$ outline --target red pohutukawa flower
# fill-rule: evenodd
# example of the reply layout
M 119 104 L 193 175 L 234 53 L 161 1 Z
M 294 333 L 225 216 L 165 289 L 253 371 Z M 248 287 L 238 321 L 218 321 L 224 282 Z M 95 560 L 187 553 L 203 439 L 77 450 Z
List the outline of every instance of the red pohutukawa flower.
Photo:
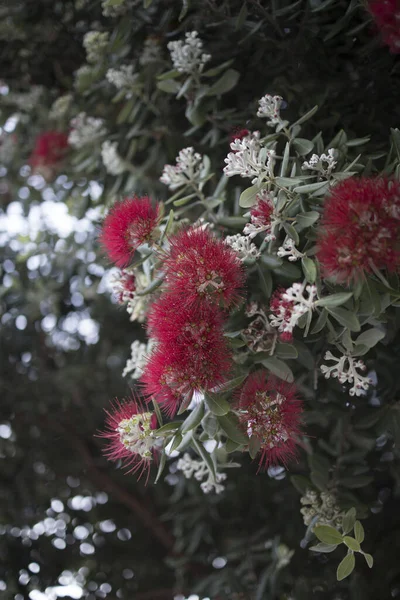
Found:
M 188 305 L 205 300 L 218 304 L 227 309 L 241 302 L 245 276 L 244 269 L 235 252 L 221 240 L 212 235 L 209 231 L 198 228 L 192 228 L 182 231 L 172 238 L 169 252 L 164 264 L 167 289 L 169 293 Z
M 173 295 L 167 294 L 154 303 L 148 318 L 148 334 L 157 340 L 157 346 L 147 363 L 141 380 L 144 384 L 144 389 L 151 399 L 154 395 L 168 414 L 173 416 L 181 404 L 189 402 L 194 392 L 209 391 L 225 382 L 231 368 L 232 360 L 226 340 L 223 335 L 223 316 L 216 305 L 204 302 L 197 305 L 183 306 Z
M 158 426 L 156 415 L 146 410 L 139 399 L 133 395 L 131 399 L 122 402 L 115 400 L 111 410 L 107 412 L 105 432 L 101 432 L 100 437 L 105 438 L 108 443 L 104 451 L 105 456 L 110 460 L 115 461 L 121 460 L 129 473 L 138 472 L 140 477 L 149 470 L 157 442 L 157 438 L 154 433 Z
M 249 438 L 255 437 L 260 445 L 260 454 L 259 467 L 264 468 L 279 463 L 286 464 L 296 456 L 297 437 L 301 431 L 300 427 L 302 410 L 302 404 L 298 397 L 294 386 L 284 381 L 274 378 L 266 379 L 267 371 L 258 371 L 249 376 L 238 395 L 237 406 L 239 421 Z
M 39 173 L 47 180 L 51 180 L 65 157 L 68 147 L 68 134 L 55 131 L 46 131 L 37 136 L 34 148 L 30 157 L 29 162 L 35 172 Z
M 350 178 L 335 186 L 326 202 L 321 230 L 317 246 L 317 257 L 321 263 L 323 276 L 333 278 L 340 283 L 356 281 L 362 276 L 378 269 L 386 269 L 393 272 L 399 269 L 400 263 L 400 183 L 386 178 Z
M 370 0 L 368 4 L 369 10 L 373 17 L 376 25 L 381 35 L 383 42 L 389 46 L 391 52 L 396 53 L 400 53 L 400 0 Z
M 116 203 L 110 210 L 104 222 L 100 239 L 110 258 L 117 266 L 124 267 L 131 261 L 134 254 L 138 247 L 143 244 L 151 241 L 153 232 L 157 226 L 160 216 L 160 205 L 153 206 L 149 197 L 132 197 Z
M 234 130 L 230 137 L 230 141 L 233 142 L 237 139 L 241 140 L 242 139 L 250 134 L 250 132 L 248 129 L 242 128 L 244 129 L 238 128 Z

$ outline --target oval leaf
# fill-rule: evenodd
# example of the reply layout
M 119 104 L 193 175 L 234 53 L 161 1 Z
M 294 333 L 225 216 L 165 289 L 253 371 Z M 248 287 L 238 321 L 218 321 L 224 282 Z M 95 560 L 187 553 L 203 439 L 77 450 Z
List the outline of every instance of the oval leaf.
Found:
M 253 185 L 242 192 L 240 196 L 239 203 L 240 207 L 245 208 L 249 208 L 253 206 L 256 202 L 256 197 L 260 190 L 260 189 L 257 185 Z
M 329 544 L 339 544 L 343 542 L 342 535 L 334 528 L 328 525 L 317 525 L 314 529 L 314 533 L 318 539 L 322 542 Z
M 355 558 L 353 553 L 350 553 L 342 560 L 337 569 L 337 580 L 340 581 L 344 579 L 350 575 L 353 570 L 355 566 Z
M 329 296 L 319 299 L 316 303 L 317 306 L 335 307 L 343 304 L 353 296 L 352 291 L 347 293 L 341 293 L 333 294 Z
M 349 536 L 345 536 L 343 539 L 344 542 L 348 548 L 354 551 L 359 552 L 360 550 L 360 546 L 359 542 L 355 539 Z
M 354 507 L 348 510 L 343 519 L 342 525 L 342 529 L 345 535 L 346 534 L 348 533 L 353 529 L 356 518 L 356 510 Z
M 230 405 L 223 397 L 216 394 L 206 393 L 205 396 L 205 400 L 210 411 L 214 414 L 218 416 L 222 416 L 227 414 L 230 410 Z
M 356 521 L 354 527 L 354 533 L 356 540 L 360 543 L 362 543 L 364 541 L 365 535 L 363 526 L 360 521 Z
M 196 428 L 199 424 L 203 418 L 205 409 L 204 408 L 204 403 L 200 402 L 191 412 L 182 425 L 181 430 L 182 433 L 186 433 L 186 432 Z
M 231 413 L 229 415 L 219 416 L 218 421 L 222 429 L 229 439 L 230 439 L 238 444 L 244 444 L 248 445 L 250 439 L 241 431 L 239 423 L 237 417 Z

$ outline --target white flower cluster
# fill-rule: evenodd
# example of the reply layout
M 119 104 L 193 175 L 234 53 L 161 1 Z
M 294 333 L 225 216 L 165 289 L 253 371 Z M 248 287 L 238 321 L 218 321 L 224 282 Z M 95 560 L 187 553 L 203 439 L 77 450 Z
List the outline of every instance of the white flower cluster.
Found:
M 109 36 L 108 32 L 90 31 L 85 34 L 83 41 L 83 45 L 86 51 L 86 58 L 89 63 L 95 63 L 101 58 L 102 58 L 108 46 L 109 42 Z
M 84 112 L 80 112 L 75 118 L 71 120 L 71 130 L 68 139 L 69 145 L 78 149 L 83 147 L 88 144 L 92 143 L 102 136 L 106 135 L 107 131 L 105 128 L 103 119 L 96 118 L 88 116 Z
M 137 74 L 133 73 L 133 65 L 121 65 L 120 69 L 109 68 L 106 74 L 106 79 L 118 89 L 122 89 L 131 87 L 135 82 L 137 78 Z
M 1 95 L 0 98 L 2 104 L 11 105 L 17 107 L 19 110 L 28 112 L 34 109 L 38 104 L 44 88 L 41 86 L 32 86 L 29 92 L 24 93 L 10 92 L 5 95 Z
M 317 293 L 317 289 L 315 285 L 308 285 L 295 283 L 282 294 L 280 303 L 274 310 L 274 314 L 271 319 L 271 325 L 275 327 L 282 333 L 291 333 L 298 322 L 302 315 L 312 311 L 315 307 L 315 300 Z M 304 296 L 304 292 L 307 292 L 307 297 Z
M 224 491 L 225 487 L 221 482 L 227 479 L 226 473 L 216 473 L 216 480 L 215 482 L 205 462 L 192 459 L 188 453 L 185 453 L 183 458 L 179 459 L 177 465 L 177 469 L 183 472 L 184 476 L 188 479 L 194 475 L 194 477 L 197 481 L 201 481 L 207 474 L 207 479 L 199 485 L 206 495 L 214 490 L 218 494 Z
M 283 123 L 280 115 L 280 109 L 282 102 L 283 98 L 277 95 L 273 96 L 267 94 L 259 100 L 259 108 L 257 112 L 257 116 L 263 118 L 267 118 L 271 119 L 266 123 L 272 126 Z
M 72 94 L 65 94 L 56 99 L 51 108 L 49 112 L 49 118 L 54 120 L 61 119 L 65 116 L 71 105 L 73 99 Z
M 248 259 L 252 259 L 256 260 L 262 255 L 255 244 L 251 242 L 250 238 L 237 233 L 236 235 L 228 236 L 225 238 L 224 242 L 234 250 L 238 255 L 239 261 L 244 261 Z
M 120 436 L 120 441 L 123 446 L 133 454 L 137 454 L 144 458 L 151 459 L 153 455 L 151 451 L 158 441 L 153 429 L 151 427 L 153 413 L 149 412 L 134 414 L 131 418 L 122 420 L 117 427 L 117 431 Z
M 237 138 L 230 144 L 231 151 L 224 161 L 226 165 L 223 170 L 227 177 L 231 177 L 235 175 L 239 175 L 244 178 L 252 178 L 253 185 L 262 180 L 265 175 L 272 177 L 275 160 L 275 150 L 262 148 L 259 139 L 261 134 L 257 131 L 241 139 Z
M 128 374 L 131 379 L 136 379 L 140 378 L 143 373 L 143 371 L 148 359 L 148 357 L 155 344 L 155 342 L 151 337 L 147 343 L 147 344 L 142 343 L 137 340 L 134 341 L 131 346 L 131 358 L 127 362 L 122 375 L 125 378 Z
M 338 503 L 337 497 L 330 492 L 318 492 L 314 490 L 308 490 L 302 497 L 300 501 L 303 506 L 300 511 L 303 516 L 304 523 L 307 527 L 312 523 L 322 525 L 329 525 L 337 528 L 341 527 L 343 519 L 344 513 Z
M 314 170 L 319 172 L 323 176 L 328 178 L 338 162 L 335 159 L 335 148 L 330 148 L 327 155 L 324 153 L 320 155 L 314 154 L 311 157 L 309 161 L 305 161 L 302 166 L 302 170 Z
M 348 383 L 353 384 L 349 391 L 350 396 L 362 396 L 373 382 L 370 378 L 362 375 L 357 370 L 366 371 L 366 366 L 362 360 L 357 360 L 352 357 L 347 355 L 343 355 L 339 357 L 334 356 L 329 350 L 325 354 L 324 359 L 330 361 L 334 361 L 333 366 L 321 365 L 321 371 L 327 379 L 331 377 L 337 378 L 340 383 Z
M 181 150 L 176 160 L 176 166 L 165 164 L 160 181 L 168 186 L 170 190 L 175 190 L 189 183 L 196 185 L 199 183 L 201 171 L 203 167 L 203 158 L 201 154 L 195 152 L 193 147 L 188 147 Z
M 185 36 L 185 41 L 180 40 L 176 41 L 172 41 L 168 43 L 168 47 L 174 67 L 178 71 L 184 73 L 193 73 L 200 72 L 206 63 L 211 59 L 211 55 L 203 53 L 203 44 L 202 40 L 198 38 L 198 31 L 187 32 Z
M 293 239 L 288 237 L 284 242 L 283 246 L 279 247 L 277 252 L 277 256 L 282 258 L 287 256 L 290 262 L 296 261 L 305 255 L 296 249 L 295 243 Z
M 118 153 L 117 146 L 118 146 L 117 142 L 111 142 L 107 140 L 102 143 L 101 152 L 103 163 L 108 173 L 112 175 L 118 175 L 123 173 L 126 169 L 126 163 Z

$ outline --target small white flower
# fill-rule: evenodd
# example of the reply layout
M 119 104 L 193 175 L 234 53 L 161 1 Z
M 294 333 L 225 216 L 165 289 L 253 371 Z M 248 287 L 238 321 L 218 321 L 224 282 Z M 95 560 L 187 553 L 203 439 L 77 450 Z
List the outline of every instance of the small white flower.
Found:
M 122 375 L 125 378 L 128 374 L 131 379 L 136 379 L 140 378 L 143 373 L 144 368 L 147 362 L 149 356 L 151 352 L 155 345 L 155 341 L 151 338 L 146 344 L 142 343 L 137 340 L 134 341 L 131 346 L 131 358 L 127 362 Z
M 331 366 L 323 365 L 320 366 L 321 371 L 327 379 L 331 377 L 337 378 L 340 383 L 349 383 L 353 384 L 348 393 L 352 396 L 359 396 L 364 395 L 366 390 L 368 390 L 370 385 L 372 385 L 372 380 L 368 377 L 361 375 L 358 371 L 366 371 L 365 363 L 361 360 L 357 360 L 348 355 L 343 355 L 339 357 L 334 356 L 329 350 L 325 354 L 324 359 L 335 363 Z
M 108 133 L 105 128 L 103 119 L 96 118 L 88 116 L 84 112 L 80 112 L 75 118 L 71 120 L 71 130 L 68 139 L 69 145 L 78 149 L 79 149 L 88 144 L 91 144 Z
M 214 481 L 211 473 L 208 468 L 207 464 L 201 460 L 195 460 L 186 452 L 183 457 L 178 460 L 177 469 L 183 472 L 184 476 L 188 479 L 193 476 L 197 481 L 201 481 L 207 475 L 207 479 L 200 484 L 202 490 L 206 495 L 214 490 L 218 494 L 225 490 L 225 486 L 220 483 L 226 479 L 226 474 L 221 472 L 216 473 L 216 480 Z
M 102 12 L 105 17 L 117 17 L 125 13 L 129 7 L 131 3 L 126 0 L 102 0 Z
M 87 61 L 90 63 L 95 63 L 101 58 L 102 58 L 108 46 L 109 42 L 109 36 L 108 32 L 90 31 L 85 34 L 83 41 L 83 45 L 86 51 Z
M 183 73 L 192 73 L 201 72 L 203 69 L 205 64 L 211 59 L 211 55 L 203 53 L 203 42 L 198 37 L 197 31 L 187 32 L 185 36 L 185 41 L 180 40 L 176 41 L 172 41 L 168 43 L 168 48 L 170 52 L 172 61 L 175 69 Z
M 288 260 L 292 262 L 296 261 L 306 255 L 297 250 L 294 240 L 288 237 L 284 242 L 283 246 L 279 247 L 276 255 L 282 258 L 288 255 Z
M 130 321 L 137 321 L 142 324 L 145 321 L 149 304 L 149 295 L 139 296 L 135 293 L 127 302 L 126 310 L 130 316 Z M 141 292 L 149 286 L 151 282 L 149 277 L 141 271 L 135 271 L 135 281 L 136 287 L 135 292 Z
M 280 297 L 280 301 L 273 309 L 273 314 L 270 321 L 272 326 L 276 327 L 281 333 L 291 333 L 303 314 L 310 313 L 315 307 L 315 300 L 317 293 L 316 285 L 307 285 L 298 283 L 294 283 L 291 287 L 285 290 Z M 307 297 L 303 294 L 307 292 Z
M 305 161 L 302 166 L 302 170 L 314 170 L 319 172 L 321 176 L 329 177 L 331 173 L 335 167 L 337 163 L 335 159 L 335 148 L 330 148 L 327 155 L 324 153 L 320 155 L 314 154 L 311 157 L 309 161 Z
M 49 114 L 49 118 L 55 120 L 63 118 L 68 111 L 72 103 L 73 98 L 71 94 L 65 94 L 56 99 L 51 108 Z
M 239 261 L 244 261 L 248 259 L 252 259 L 256 260 L 262 255 L 255 244 L 251 242 L 250 238 L 239 234 L 231 236 L 227 236 L 224 241 L 228 245 L 238 254 Z
M 259 108 L 257 112 L 257 116 L 263 118 L 269 118 L 267 124 L 272 126 L 283 123 L 280 115 L 280 109 L 282 102 L 283 98 L 277 95 L 273 96 L 267 94 L 259 100 Z
M 137 74 L 133 73 L 133 65 L 122 65 L 119 69 L 109 68 L 106 74 L 106 79 L 118 89 L 130 88 L 135 82 L 137 78 Z
M 197 186 L 200 181 L 201 170 L 202 170 L 204 164 L 204 160 L 201 154 L 195 152 L 193 146 L 180 150 L 178 157 L 176 159 L 176 166 L 165 164 L 160 181 L 168 186 L 171 191 L 175 190 L 187 184 L 191 183 Z
M 252 178 L 252 184 L 255 184 L 266 176 L 272 177 L 275 160 L 275 151 L 271 149 L 262 148 L 259 139 L 261 134 L 257 131 L 241 139 L 236 138 L 230 145 L 231 151 L 224 161 L 226 165 L 223 170 L 227 177 L 231 177 L 235 175 L 239 175 L 244 178 Z
M 275 230 L 277 226 L 281 221 L 280 217 L 274 213 L 275 205 L 275 200 L 267 190 L 262 190 L 256 197 L 257 202 L 265 202 L 269 204 L 272 210 L 271 214 L 267 223 L 265 216 L 255 214 L 251 214 L 251 221 L 245 225 L 242 233 L 252 239 L 260 233 L 265 232 L 265 241 L 273 241 L 276 239 Z
M 101 152 L 103 163 L 106 168 L 107 172 L 113 175 L 118 175 L 122 173 L 126 170 L 126 163 L 118 153 L 117 148 L 118 145 L 117 142 L 111 142 L 107 140 L 102 143 Z

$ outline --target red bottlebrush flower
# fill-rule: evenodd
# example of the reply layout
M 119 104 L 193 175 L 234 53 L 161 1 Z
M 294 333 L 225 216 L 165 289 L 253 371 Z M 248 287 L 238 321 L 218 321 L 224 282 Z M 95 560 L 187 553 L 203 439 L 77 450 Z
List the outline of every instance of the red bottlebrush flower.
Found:
M 159 331 L 164 341 L 159 343 L 147 362 L 141 380 L 144 385 L 145 393 L 156 398 L 170 416 L 174 415 L 181 404 L 190 400 L 194 392 L 210 391 L 223 383 L 227 380 L 231 367 L 231 354 L 219 325 L 218 320 L 214 320 L 215 328 L 206 324 L 204 320 L 204 311 L 197 320 L 193 310 L 193 316 L 189 316 L 188 320 L 185 324 L 183 317 L 179 319 L 181 327 L 174 336 L 172 323 L 165 322 L 161 325 Z
M 393 272 L 400 268 L 400 183 L 386 178 L 350 178 L 335 186 L 326 202 L 322 224 L 322 228 L 317 245 L 317 257 L 321 264 L 323 276 L 333 278 L 340 283 L 349 283 L 377 269 L 386 269 Z
M 183 230 L 170 240 L 171 246 L 164 266 L 168 293 L 188 305 L 206 300 L 215 304 L 219 304 L 228 309 L 241 302 L 245 276 L 244 269 L 235 252 L 221 240 L 213 236 L 209 231 L 198 228 L 192 228 L 187 230 Z
M 375 22 L 377 28 L 380 32 L 383 42 L 388 45 L 392 53 L 400 53 L 400 0 L 369 0 L 368 7 L 370 12 Z
M 249 135 L 250 135 L 250 131 L 247 129 L 236 128 L 232 133 L 230 136 L 230 142 L 234 142 L 236 139 L 240 140 Z
M 259 468 L 266 468 L 271 465 L 281 463 L 285 465 L 296 456 L 296 438 L 299 434 L 302 410 L 302 404 L 298 397 L 294 386 L 284 381 L 273 378 L 266 380 L 266 371 L 258 371 L 249 376 L 238 395 L 237 406 L 239 420 L 244 430 L 250 438 L 254 436 L 260 444 L 260 453 Z
M 274 222 L 273 223 L 274 209 L 274 204 L 273 199 L 269 196 L 268 192 L 264 191 L 257 196 L 257 202 L 255 206 L 253 206 L 250 212 L 250 217 L 251 221 L 244 228 L 243 233 L 253 239 L 258 233 L 265 232 L 266 234 L 265 239 L 268 241 L 275 240 L 275 236 L 273 232 Z
M 140 400 L 134 394 L 131 399 L 122 402 L 115 400 L 111 410 L 106 412 L 106 426 L 105 431 L 100 433 L 100 437 L 106 439 L 108 443 L 104 451 L 105 456 L 110 460 L 123 462 L 129 473 L 139 472 L 139 479 L 144 472 L 149 470 L 157 440 L 154 432 L 158 427 L 157 417 L 154 413 L 146 411 Z
M 133 299 L 135 294 L 136 288 L 136 279 L 135 275 L 131 272 L 125 269 L 123 269 L 115 278 L 112 283 L 113 291 L 116 298 L 119 304 L 124 304 L 129 301 Z
M 105 219 L 100 239 L 110 258 L 117 266 L 124 267 L 131 261 L 134 253 L 140 245 L 150 241 L 153 233 L 158 223 L 160 216 L 160 204 L 153 207 L 150 198 L 146 197 L 133 197 L 124 200 L 113 205 Z

